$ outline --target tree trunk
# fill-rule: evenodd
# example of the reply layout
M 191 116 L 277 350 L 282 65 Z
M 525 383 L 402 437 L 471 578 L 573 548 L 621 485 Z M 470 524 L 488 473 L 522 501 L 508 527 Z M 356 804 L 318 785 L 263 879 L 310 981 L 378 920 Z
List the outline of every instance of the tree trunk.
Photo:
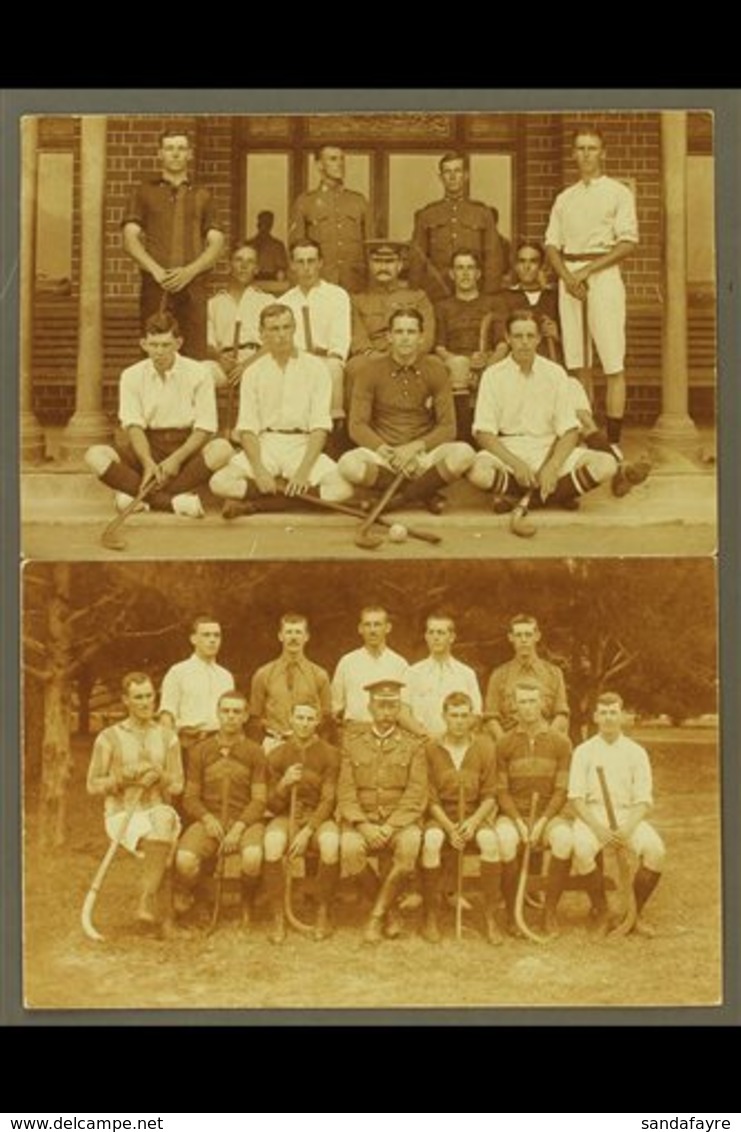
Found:
M 90 736 L 90 700 L 95 680 L 91 665 L 85 665 L 77 674 L 76 684 L 78 697 L 78 734 L 82 736 Z
M 55 564 L 52 573 L 52 592 L 48 607 L 48 619 L 47 666 L 50 674 L 44 688 L 42 753 L 39 836 L 43 847 L 64 845 L 66 832 L 66 791 L 71 772 L 70 730 L 70 696 L 71 631 L 69 622 L 70 582 L 70 568 L 68 564 Z

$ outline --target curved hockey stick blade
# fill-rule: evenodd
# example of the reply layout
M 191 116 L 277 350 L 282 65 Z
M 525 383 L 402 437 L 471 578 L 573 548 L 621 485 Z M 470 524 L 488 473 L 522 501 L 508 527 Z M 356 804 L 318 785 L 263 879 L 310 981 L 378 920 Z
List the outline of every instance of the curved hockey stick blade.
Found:
M 533 522 L 528 518 L 528 508 L 522 504 L 518 504 L 510 514 L 509 527 L 510 531 L 517 536 L 523 538 L 529 538 L 534 536 L 537 532 L 537 528 Z

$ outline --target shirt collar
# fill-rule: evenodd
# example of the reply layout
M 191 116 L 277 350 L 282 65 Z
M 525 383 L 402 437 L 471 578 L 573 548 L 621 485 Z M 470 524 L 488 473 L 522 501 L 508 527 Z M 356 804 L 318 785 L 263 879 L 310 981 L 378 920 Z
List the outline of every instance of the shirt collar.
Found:
M 421 370 L 417 362 L 410 364 L 402 364 L 398 363 L 392 358 L 390 358 L 392 368 L 391 375 L 394 378 L 405 378 L 412 374 L 417 377 L 421 377 Z
M 176 183 L 162 173 L 156 178 L 156 184 L 163 185 L 170 187 L 172 189 L 177 189 L 183 186 L 190 188 L 192 184 L 190 177 L 186 176 L 183 180 Z
M 147 723 L 143 725 L 135 724 L 129 716 L 119 723 L 123 729 L 132 733 L 143 732 L 147 732 L 159 727 L 159 724 L 155 720 L 151 720 Z
M 172 365 L 169 370 L 166 371 L 164 375 L 161 375 L 155 366 L 151 358 L 147 359 L 149 363 L 149 372 L 152 377 L 164 383 L 169 379 L 176 376 L 180 355 L 176 354 Z
M 543 719 L 535 732 L 534 730 L 534 735 L 539 735 L 550 731 L 550 725 Z M 521 723 L 517 723 L 514 729 L 517 733 L 525 735 L 528 734 L 525 727 Z

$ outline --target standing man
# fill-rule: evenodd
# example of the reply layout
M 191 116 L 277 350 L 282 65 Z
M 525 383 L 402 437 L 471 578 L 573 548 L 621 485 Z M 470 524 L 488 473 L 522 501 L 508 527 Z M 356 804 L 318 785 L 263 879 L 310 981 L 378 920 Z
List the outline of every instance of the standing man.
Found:
M 213 378 L 207 364 L 182 356 L 179 352 L 182 342 L 178 323 L 170 313 L 151 315 L 140 343 L 148 358 L 123 370 L 119 387 L 119 416 L 121 431 L 113 445 L 93 445 L 85 454 L 85 462 L 97 477 L 116 492 L 115 503 L 118 510 L 124 510 L 145 485 L 150 485 L 146 501 L 139 507 L 194 518 L 203 518 L 204 510 L 197 489 L 206 483 L 213 472 L 226 464 L 234 451 L 224 438 L 212 439 L 218 428 L 216 399 Z
M 223 228 L 216 215 L 210 190 L 191 182 L 188 168 L 193 156 L 188 133 L 171 126 L 160 135 L 159 147 L 160 173 L 136 187 L 128 203 L 122 223 L 124 249 L 141 269 L 140 315 L 143 329 L 151 315 L 167 309 L 177 318 L 183 332 L 183 353 L 203 360 L 207 351 L 207 321 L 205 275 L 216 263 L 224 247 Z
M 481 260 L 478 253 L 463 247 L 453 254 L 448 273 L 454 288 L 454 294 L 436 303 L 436 355 L 442 359 L 450 375 L 455 401 L 458 439 L 471 441 L 471 396 L 475 393 L 481 373 L 489 365 L 505 356 L 507 348 L 504 338 L 505 308 L 498 295 L 481 294 L 480 285 L 482 274 Z
M 401 706 L 401 684 L 395 680 L 379 680 L 366 685 L 371 722 L 343 737 L 342 758 L 338 789 L 338 813 L 342 822 L 341 849 L 343 868 L 347 875 L 361 877 L 368 867 L 367 858 L 371 852 L 382 857 L 381 874 L 387 869 L 364 932 L 364 942 L 372 944 L 380 941 L 385 933 L 391 939 L 401 934 L 395 906 L 399 895 L 414 871 L 420 848 L 422 834 L 421 823 L 427 800 L 427 770 L 423 743 L 399 725 Z
M 566 367 L 581 378 L 592 402 L 590 358 L 584 356 L 584 320 L 597 349 L 607 382 L 607 436 L 610 443 L 619 445 L 626 400 L 626 386 L 624 368 L 626 308 L 625 290 L 619 266 L 638 246 L 638 224 L 633 194 L 626 185 L 603 174 L 606 152 L 601 132 L 591 127 L 582 127 L 574 134 L 574 156 L 581 179 L 558 196 L 553 206 L 545 238 L 548 259 L 559 278 L 559 304 Z
M 659 883 L 664 866 L 665 848 L 662 839 L 646 819 L 653 807 L 652 773 L 648 755 L 644 748 L 623 734 L 623 700 L 617 693 L 606 692 L 598 696 L 594 719 L 599 732 L 576 748 L 569 778 L 568 797 L 578 815 L 573 828 L 575 872 L 584 877 L 599 929 L 607 928 L 607 910 L 603 871 L 595 866 L 596 855 L 601 849 L 611 847 L 621 851 L 631 850 L 637 855 L 639 864 L 634 876 L 633 887 L 638 915 L 633 932 L 652 938 L 655 930 L 640 918 L 643 907 Z M 599 767 L 603 770 L 617 822 L 617 829 L 611 831 L 597 771 Z
M 455 623 L 452 617 L 443 613 L 433 613 L 426 620 L 425 640 L 429 651 L 428 657 L 410 666 L 407 678 L 407 689 L 411 711 L 430 736 L 437 738 L 445 733 L 446 723 L 443 707 L 447 697 L 453 693 L 464 693 L 468 697 L 474 722 L 480 721 L 482 710 L 482 699 L 476 674 L 472 668 L 456 659 L 452 654 L 452 647 L 456 638 Z
M 250 694 L 250 717 L 260 729 L 260 739 L 266 752 L 290 739 L 293 733 L 292 725 L 293 709 L 297 704 L 314 706 L 317 716 L 317 726 L 325 722 L 331 722 L 332 708 L 330 681 L 327 671 L 305 657 L 305 649 L 310 637 L 308 621 L 304 614 L 288 612 L 281 616 L 278 637 L 282 647 L 280 656 L 257 669 L 252 678 Z
M 339 461 L 339 471 L 351 483 L 384 491 L 399 473 L 403 473 L 405 482 L 397 498 L 402 505 L 422 502 L 432 513 L 440 513 L 445 506 L 440 491 L 465 474 L 473 464 L 474 453 L 470 445 L 455 441 L 455 415 L 450 381 L 442 361 L 430 355 L 423 355 L 421 349 L 424 321 L 420 312 L 411 308 L 395 311 L 390 318 L 390 353 L 386 356 L 368 360 L 354 382 L 349 421 L 349 435 L 359 447 L 344 454 Z
M 485 203 L 468 199 L 469 170 L 466 157 L 461 153 L 448 152 L 439 161 L 440 178 L 444 189 L 444 199 L 428 204 L 415 213 L 411 250 L 410 279 L 412 286 L 422 286 L 434 303 L 452 293 L 447 274 L 454 253 L 461 248 L 470 249 L 477 254 L 483 267 L 483 292 L 492 294 L 500 289 L 503 272 L 503 258 L 502 247 L 490 208 Z
M 262 310 L 274 301 L 271 296 L 253 286 L 257 270 L 257 252 L 250 244 L 243 242 L 233 250 L 230 263 L 230 276 L 227 287 L 217 292 L 208 302 L 208 354 L 218 362 L 224 378 L 234 385 L 240 380 L 247 361 L 260 348 L 261 342 L 259 321 Z M 240 328 L 239 341 L 235 345 L 235 328 L 238 323 Z
M 403 657 L 387 646 L 386 641 L 393 628 L 387 610 L 379 606 L 367 606 L 361 610 L 358 631 L 363 641 L 363 646 L 342 656 L 337 664 L 331 685 L 332 707 L 335 718 L 346 730 L 353 731 L 361 724 L 368 724 L 372 718 L 367 693 L 367 685 L 383 680 L 393 680 L 403 689 L 408 681 L 409 665 Z M 407 695 L 400 696 L 399 718 L 403 726 L 416 734 L 425 735 L 425 731 L 413 717 L 409 708 Z
M 345 289 L 322 278 L 323 262 L 319 245 L 311 239 L 302 239 L 291 245 L 291 270 L 297 285 L 282 295 L 281 302 L 292 310 L 295 318 L 295 341 L 297 348 L 321 359 L 331 379 L 332 389 L 331 415 L 333 422 L 345 419 L 344 368 L 350 347 L 351 327 L 350 297 Z
M 252 900 L 260 875 L 264 829 L 263 820 L 267 796 L 265 760 L 260 747 L 245 737 L 244 728 L 247 718 L 246 696 L 231 689 L 219 697 L 217 709 L 219 728 L 215 734 L 199 742 L 191 748 L 183 804 L 184 813 L 190 824 L 177 845 L 176 868 L 181 889 L 176 900 L 180 910 L 185 911 L 192 903 L 192 893 L 205 863 L 239 854 L 242 887 L 243 925 L 249 925 Z
M 428 942 L 437 943 L 441 940 L 438 919 L 442 882 L 442 853 L 461 852 L 474 843 L 479 851 L 487 940 L 495 946 L 503 941 L 495 916 L 495 909 L 501 894 L 501 873 L 498 841 L 494 826 L 496 811 L 497 780 L 494 744 L 488 735 L 476 733 L 477 717 L 471 697 L 464 692 L 453 692 L 445 697 L 443 705 L 444 733 L 427 747 L 429 794 L 429 817 L 425 828 L 422 855 L 422 873 L 425 916 L 423 935 Z
M 192 621 L 190 639 L 194 651 L 187 660 L 176 663 L 167 671 L 162 684 L 159 711 L 160 722 L 177 734 L 186 756 L 194 744 L 217 733 L 221 725 L 218 707 L 221 695 L 234 689 L 235 683 L 231 673 L 216 662 L 222 641 L 222 635 L 220 623 L 209 615 L 199 615 Z
M 514 915 L 518 878 L 517 851 L 529 841 L 530 846 L 548 848 L 551 854 L 546 883 L 543 929 L 548 935 L 557 936 L 556 908 L 569 875 L 573 843 L 571 826 L 562 813 L 566 800 L 572 746 L 567 736 L 551 728 L 543 716 L 541 687 L 538 683 L 519 681 L 513 690 L 517 725 L 497 742 L 496 750 L 499 816 L 495 825 L 502 861 L 502 888 L 507 909 L 510 933 L 519 935 Z M 535 792 L 538 796 L 534 824 L 529 828 L 527 823 Z
M 127 713 L 124 720 L 104 729 L 96 738 L 87 775 L 88 794 L 104 797 L 105 832 L 111 840 L 121 837 L 120 845 L 143 860 L 142 886 L 135 918 L 144 923 L 162 922 L 162 929 L 167 935 L 172 919 L 171 867 L 180 827 L 179 817 L 169 802 L 183 791 L 183 773 L 177 737 L 154 721 L 155 693 L 151 678 L 143 672 L 131 672 L 123 677 L 122 698 Z
M 513 659 L 495 668 L 488 681 L 485 700 L 485 717 L 488 729 L 496 741 L 518 723 L 515 695 L 516 686 L 523 681 L 536 682 L 541 690 L 540 708 L 543 719 L 558 733 L 567 734 L 570 714 L 563 673 L 559 667 L 541 658 L 536 651 L 542 636 L 536 618 L 528 614 L 518 614 L 510 620 L 508 638 L 514 653 Z
M 285 879 L 283 860 L 287 855 L 289 869 L 291 860 L 304 857 L 310 847 L 319 852 L 317 884 L 318 907 L 314 935 L 319 942 L 331 935 L 330 910 L 339 878 L 340 832 L 334 819 L 340 759 L 339 751 L 316 735 L 322 715 L 315 704 L 297 702 L 292 708 L 290 718 L 290 736 L 268 754 L 269 780 L 269 807 L 273 816 L 265 833 L 265 884 L 271 906 L 273 922 L 270 939 L 277 944 L 285 939 L 284 911 Z
M 300 194 L 293 206 L 289 227 L 289 246 L 300 240 L 308 238 L 317 242 L 323 253 L 325 279 L 352 292 L 362 290 L 366 282 L 364 242 L 374 235 L 370 207 L 363 194 L 344 188 L 345 160 L 342 149 L 332 145 L 323 145 L 314 154 L 320 178 L 320 188 Z
M 259 280 L 281 281 L 285 279 L 288 271 L 288 259 L 285 245 L 278 239 L 272 235 L 274 220 L 274 213 L 269 210 L 263 210 L 257 213 L 257 233 L 246 242 L 255 249 L 258 257 L 258 267 L 255 278 Z
M 317 488 L 322 498 L 340 501 L 352 496 L 352 489 L 339 473 L 336 464 L 322 451 L 332 426 L 330 408 L 332 392 L 330 377 L 321 359 L 297 350 L 294 344 L 295 321 L 293 311 L 284 304 L 272 304 L 261 311 L 260 326 L 266 353 L 247 368 L 241 379 L 239 413 L 236 429 L 242 449 L 210 481 L 211 491 L 227 501 L 222 510 L 223 518 L 230 519 L 264 510 L 285 510 L 291 498 Z M 284 490 L 279 490 L 278 476 L 286 481 Z
M 482 450 L 476 456 L 468 478 L 476 487 L 492 491 L 494 511 L 511 510 L 523 492 L 537 492 L 536 499 L 544 504 L 549 500 L 559 506 L 574 507 L 581 497 L 615 475 L 618 467 L 617 460 L 611 453 L 579 446 L 579 422 L 575 412 L 567 374 L 560 365 L 537 354 L 540 337 L 536 315 L 528 309 L 508 315 L 506 323 L 510 356 L 485 370 L 479 388 L 472 430 Z

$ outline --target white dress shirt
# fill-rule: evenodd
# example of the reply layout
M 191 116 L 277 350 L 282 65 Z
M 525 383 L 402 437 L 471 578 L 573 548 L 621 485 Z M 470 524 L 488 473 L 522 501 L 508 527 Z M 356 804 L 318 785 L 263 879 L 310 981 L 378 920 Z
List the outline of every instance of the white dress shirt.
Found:
M 652 776 L 649 759 L 645 749 L 633 740 L 622 734 L 612 742 L 607 741 L 599 733 L 575 748 L 570 771 L 568 797 L 582 800 L 591 806 L 603 811 L 605 806 L 597 772 L 597 766 L 603 766 L 611 800 L 617 812 L 638 804 L 653 805 Z
M 511 356 L 487 368 L 482 375 L 476 405 L 473 431 L 491 433 L 498 436 L 526 436 L 551 439 L 579 426 L 573 409 L 566 372 L 561 366 L 539 355 L 535 356 L 530 374 L 525 374 Z
M 218 731 L 220 725 L 217 712 L 218 699 L 224 692 L 233 690 L 235 686 L 232 674 L 214 661 L 206 661 L 193 654 L 190 658 L 171 667 L 166 674 L 162 684 L 159 712 L 165 711 L 172 715 L 177 729 L 185 727 L 213 731 Z
M 216 350 L 231 349 L 234 345 L 234 331 L 237 320 L 241 323 L 239 339 L 241 344 L 262 342 L 259 322 L 261 310 L 275 302 L 274 297 L 254 287 L 246 287 L 238 303 L 228 290 L 222 290 L 208 300 L 208 321 L 207 338 L 209 347 Z
M 450 656 L 442 660 L 429 657 L 410 666 L 407 685 L 410 706 L 413 715 L 427 730 L 430 734 L 437 735 L 444 733 L 445 729 L 442 707 L 445 697 L 452 692 L 464 692 L 471 697 L 474 715 L 482 715 L 482 698 L 475 670 Z
M 196 429 L 215 433 L 218 429 L 217 408 L 213 380 L 209 367 L 196 360 L 176 354 L 172 367 L 162 378 L 151 361 L 147 358 L 125 369 L 121 376 L 119 390 L 119 419 L 124 428 L 138 426 L 143 429 Z
M 608 252 L 620 241 L 637 243 L 639 238 L 635 201 L 632 192 L 624 183 L 603 175 L 588 182 L 581 180 L 560 193 L 553 205 L 544 243 L 569 254 Z
M 407 661 L 400 655 L 387 647 L 377 656 L 369 652 L 367 648 L 363 647 L 341 656 L 332 679 L 332 710 L 345 720 L 369 723 L 372 719 L 369 709 L 369 693 L 364 690 L 366 685 L 382 680 L 394 680 L 407 685 L 409 667 Z M 408 703 L 408 693 L 406 688 L 401 688 L 401 701 Z
M 246 369 L 241 379 L 239 415 L 236 428 L 259 435 L 265 431 L 297 431 L 308 432 L 318 429 L 330 432 L 332 428 L 330 409 L 332 390 L 331 379 L 322 360 L 304 352 L 289 358 L 284 369 L 267 353 Z
M 351 303 L 349 294 L 344 288 L 321 279 L 318 284 L 305 293 L 300 287 L 293 287 L 280 298 L 280 303 L 289 306 L 294 313 L 296 323 L 295 342 L 300 350 L 321 348 L 345 361 L 349 353 L 351 337 Z M 304 308 L 308 308 L 308 315 L 312 342 L 307 342 Z

